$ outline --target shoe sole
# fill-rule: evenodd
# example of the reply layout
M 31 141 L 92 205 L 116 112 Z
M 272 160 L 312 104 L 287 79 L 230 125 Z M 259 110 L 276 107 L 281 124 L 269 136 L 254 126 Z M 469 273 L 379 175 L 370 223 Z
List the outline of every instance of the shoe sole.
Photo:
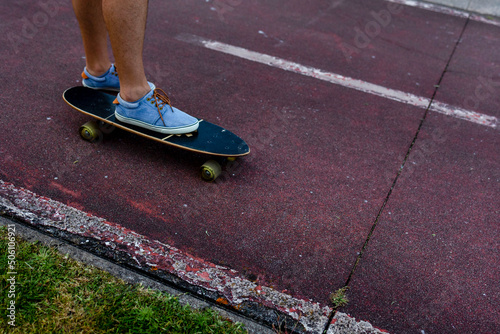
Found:
M 115 116 L 118 121 L 129 124 L 133 125 L 153 131 L 165 134 L 174 134 L 172 135 L 180 134 L 184 134 L 193 132 L 197 130 L 199 126 L 199 122 L 188 126 L 171 128 L 161 127 L 149 124 L 135 119 L 124 117 L 115 112 Z

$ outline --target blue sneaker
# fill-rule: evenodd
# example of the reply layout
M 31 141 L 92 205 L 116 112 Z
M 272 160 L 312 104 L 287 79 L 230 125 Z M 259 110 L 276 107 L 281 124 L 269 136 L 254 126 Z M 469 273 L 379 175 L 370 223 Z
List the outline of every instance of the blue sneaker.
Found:
M 119 121 L 148 129 L 154 131 L 166 134 L 183 134 L 193 132 L 197 130 L 200 122 L 195 118 L 172 106 L 168 97 L 164 91 L 156 88 L 154 84 L 150 83 L 151 91 L 142 98 L 137 101 L 131 103 L 123 100 L 119 93 L 114 103 L 117 104 L 115 112 L 115 116 Z
M 117 70 L 113 63 L 109 70 L 104 74 L 98 77 L 92 75 L 88 72 L 86 66 L 82 74 L 82 78 L 83 78 L 82 82 L 83 86 L 94 89 L 108 90 L 115 91 L 120 91 L 120 85 Z

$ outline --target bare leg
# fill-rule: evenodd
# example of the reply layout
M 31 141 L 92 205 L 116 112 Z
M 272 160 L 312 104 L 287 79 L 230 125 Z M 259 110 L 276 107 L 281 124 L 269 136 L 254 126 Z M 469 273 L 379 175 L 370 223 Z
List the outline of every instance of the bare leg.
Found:
M 96 76 L 102 75 L 110 68 L 111 64 L 108 53 L 107 42 L 107 32 L 102 11 L 102 0 L 72 0 L 74 11 L 80 26 L 81 33 L 86 56 L 86 66 L 89 73 Z
M 126 101 L 132 102 L 141 98 L 149 92 L 150 90 L 145 74 L 143 62 L 143 49 L 148 7 L 148 0 L 103 0 L 102 8 L 105 22 L 108 30 L 113 51 L 120 80 L 120 96 Z

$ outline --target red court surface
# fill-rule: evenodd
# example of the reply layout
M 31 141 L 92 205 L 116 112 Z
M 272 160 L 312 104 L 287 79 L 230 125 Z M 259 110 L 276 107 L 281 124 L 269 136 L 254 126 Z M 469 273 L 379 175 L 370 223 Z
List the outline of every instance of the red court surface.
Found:
M 396 333 L 416 332 L 435 333 L 495 333 L 498 327 L 498 267 L 498 183 L 500 176 L 497 156 L 491 152 L 498 152 L 498 131 L 484 130 L 481 126 L 454 122 L 440 115 L 434 114 L 429 116 L 417 144 L 408 161 L 409 167 L 399 180 L 371 239 L 369 249 L 353 279 L 351 292 L 356 304 L 349 305 L 345 311 L 369 319 L 383 328 L 390 328 Z
M 204 262 L 232 269 L 248 281 L 330 308 L 329 294 L 349 283 L 349 305 L 339 311 L 393 333 L 490 333 L 500 326 L 498 280 L 499 200 L 499 135 L 497 123 L 500 88 L 500 27 L 437 12 L 381 1 L 189 1 L 151 1 L 145 48 L 146 69 L 149 79 L 169 94 L 174 106 L 231 130 L 246 140 L 252 150 L 250 155 L 229 166 L 221 180 L 211 184 L 200 180 L 197 169 L 207 158 L 116 131 L 94 145 L 81 140 L 76 130 L 89 119 L 65 105 L 60 96 L 65 89 L 78 84 L 85 61 L 76 20 L 69 4 L 3 2 L 0 6 L 2 52 L 0 58 L 0 180 L 104 219 L 150 239 L 171 246 Z M 266 63 L 265 54 L 334 76 L 343 75 L 344 86 L 304 74 L 303 68 L 293 65 L 287 70 Z M 477 114 L 454 117 L 423 108 L 434 95 L 437 102 L 490 117 L 477 123 Z M 260 62 L 233 55 L 208 48 L 207 40 L 255 52 Z M 12 189 L 0 194 L 19 207 Z M 362 250 L 375 221 L 375 230 Z M 407 152 L 416 137 L 415 145 L 406 160 Z M 363 249 L 362 257 L 354 271 L 353 267 Z M 367 83 L 378 85 L 375 94 Z

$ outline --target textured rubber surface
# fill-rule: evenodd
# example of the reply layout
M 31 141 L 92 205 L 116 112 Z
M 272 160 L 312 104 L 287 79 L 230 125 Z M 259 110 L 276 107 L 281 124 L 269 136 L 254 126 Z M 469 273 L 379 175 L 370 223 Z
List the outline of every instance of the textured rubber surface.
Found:
M 373 14 L 389 10 L 385 1 L 234 1 L 222 12 L 216 1 L 151 1 L 145 51 L 147 78 L 166 91 L 180 109 L 228 128 L 245 138 L 253 153 L 227 166 L 217 183 L 201 183 L 195 170 L 207 159 L 130 134 L 111 134 L 95 146 L 80 140 L 76 129 L 88 119 L 69 108 L 59 97 L 64 89 L 78 84 L 85 61 L 77 24 L 69 4 L 59 2 L 50 10 L 39 3 L 1 2 L 0 9 L 2 51 L 0 61 L 0 178 L 114 223 L 208 261 L 237 270 L 250 281 L 329 306 L 329 293 L 344 286 L 420 126 L 425 110 L 186 43 L 174 37 L 183 34 L 196 35 L 428 98 L 437 91 L 436 100 L 460 106 L 467 96 L 479 98 L 479 112 L 497 117 L 497 85 L 476 95 L 477 84 L 466 79 L 495 72 L 500 36 L 483 23 L 466 23 L 467 19 L 405 6 L 392 16 L 388 24 L 363 37 L 361 32 L 376 25 Z M 498 186 L 499 136 L 497 128 L 480 126 L 431 112 L 384 210 L 351 281 L 349 314 L 392 332 L 476 332 L 498 327 L 498 289 L 490 277 L 498 277 L 499 264 L 493 257 L 498 246 L 498 224 L 490 219 L 498 215 Z M 439 87 L 435 87 L 449 62 L 450 66 Z M 347 45 L 354 47 L 346 58 Z M 457 43 L 465 26 L 464 39 Z M 470 53 L 474 64 L 465 61 Z

